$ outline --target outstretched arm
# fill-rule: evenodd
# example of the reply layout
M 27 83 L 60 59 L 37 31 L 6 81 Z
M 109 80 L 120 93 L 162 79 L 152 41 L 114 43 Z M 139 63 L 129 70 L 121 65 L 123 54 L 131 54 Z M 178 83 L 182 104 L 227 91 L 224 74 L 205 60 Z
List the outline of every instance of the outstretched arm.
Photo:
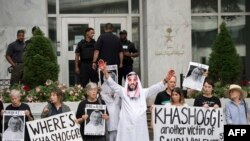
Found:
M 150 87 L 146 89 L 146 97 L 148 97 L 152 95 L 156 94 L 163 90 L 165 86 L 167 83 L 167 81 L 171 79 L 171 77 L 173 77 L 175 73 L 173 70 L 170 70 L 167 74 L 167 76 L 163 79 L 164 80 L 160 82 L 154 85 L 153 85 Z
M 109 86 L 112 90 L 114 92 L 118 94 L 119 94 L 120 97 L 122 97 L 122 93 L 123 87 L 122 87 L 113 80 L 110 76 L 106 68 L 106 63 L 102 60 L 98 62 L 100 70 L 101 70 L 104 75 L 105 79 L 105 80 Z
M 146 88 L 146 98 L 158 93 L 164 89 L 166 83 L 164 82 L 166 81 L 160 81 L 162 82 L 158 82 L 158 83 L 153 85 L 148 88 Z

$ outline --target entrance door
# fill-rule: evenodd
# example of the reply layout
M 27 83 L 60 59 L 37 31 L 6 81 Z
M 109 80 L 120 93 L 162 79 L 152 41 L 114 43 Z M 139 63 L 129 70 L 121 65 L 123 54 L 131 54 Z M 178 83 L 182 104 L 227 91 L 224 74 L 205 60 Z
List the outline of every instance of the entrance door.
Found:
M 75 66 L 74 62 L 75 60 L 75 50 L 79 41 L 83 39 L 83 34 L 86 28 L 91 27 L 95 29 L 95 40 L 97 40 L 100 34 L 104 32 L 103 28 L 106 23 L 111 23 L 114 25 L 114 29 L 113 33 L 117 35 L 118 35 L 121 30 L 127 30 L 127 25 L 126 18 L 63 18 L 62 21 L 62 47 L 60 51 L 60 55 L 58 57 L 58 62 L 60 67 L 59 80 L 61 82 L 69 86 L 72 86 L 76 84 L 79 84 L 79 78 L 75 73 Z

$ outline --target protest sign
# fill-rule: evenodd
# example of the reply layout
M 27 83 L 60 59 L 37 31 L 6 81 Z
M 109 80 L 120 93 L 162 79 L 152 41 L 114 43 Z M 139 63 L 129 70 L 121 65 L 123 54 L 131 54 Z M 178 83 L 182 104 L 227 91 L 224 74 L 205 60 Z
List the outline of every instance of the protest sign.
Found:
M 82 139 L 80 131 L 80 125 L 75 122 L 76 118 L 75 114 L 71 111 L 72 112 L 68 112 L 52 116 L 45 118 L 27 122 L 27 126 L 31 141 L 73 141 L 71 140 L 78 141 L 82 141 Z
M 223 111 L 221 107 L 216 109 L 212 108 L 194 107 L 179 107 L 159 105 L 155 105 L 153 111 L 152 110 L 153 121 L 154 137 L 154 141 L 223 141 L 223 132 L 224 128 L 223 119 Z
M 117 65 L 107 65 L 106 67 L 109 74 L 113 80 L 117 83 L 118 83 L 118 69 Z M 101 75 L 102 77 L 100 67 L 98 70 L 99 78 L 99 80 L 101 80 Z M 101 64 L 103 65 L 102 62 Z M 98 82 L 100 83 L 102 82 Z M 100 85 L 102 84 L 98 84 Z
M 23 111 L 17 110 L 19 111 L 13 110 L 5 110 L 3 114 L 3 136 L 2 140 L 5 141 L 24 141 L 25 131 L 25 112 Z
M 203 84 L 208 71 L 209 66 L 207 65 L 194 62 L 190 62 L 189 65 L 188 71 L 186 75 L 185 76 L 183 83 L 183 87 L 194 89 L 200 91 L 202 90 Z
M 87 104 L 86 104 L 85 114 L 86 112 L 88 116 L 87 120 L 85 120 L 85 124 L 84 133 L 86 135 L 104 135 L 105 133 L 105 121 L 106 120 L 102 119 L 102 114 L 106 113 L 106 106 L 104 105 Z

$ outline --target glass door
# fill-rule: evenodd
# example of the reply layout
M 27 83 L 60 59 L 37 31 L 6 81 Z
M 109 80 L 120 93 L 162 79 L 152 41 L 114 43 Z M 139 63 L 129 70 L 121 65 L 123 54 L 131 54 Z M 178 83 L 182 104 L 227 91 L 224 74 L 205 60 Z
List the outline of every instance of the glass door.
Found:
M 62 43 L 60 51 L 59 49 L 58 59 L 59 67 L 60 65 L 59 81 L 69 86 L 73 85 L 78 84 L 79 80 L 79 78 L 75 73 L 75 50 L 79 41 L 81 41 L 84 37 L 83 35 L 86 28 L 95 26 L 94 25 L 94 19 L 92 18 L 63 18 L 62 21 Z
M 63 18 L 62 21 L 62 43 L 61 47 L 58 51 L 58 62 L 60 67 L 59 80 L 61 82 L 69 86 L 72 86 L 76 84 L 79 84 L 79 78 L 80 77 L 75 74 L 75 50 L 79 41 L 80 41 L 84 38 L 83 36 L 84 32 L 87 27 L 91 27 L 95 29 L 95 39 L 97 40 L 100 34 L 104 32 L 103 28 L 106 23 L 112 23 L 114 26 L 114 31 L 113 33 L 118 36 L 120 31 L 125 29 L 126 31 L 127 27 L 126 18 Z

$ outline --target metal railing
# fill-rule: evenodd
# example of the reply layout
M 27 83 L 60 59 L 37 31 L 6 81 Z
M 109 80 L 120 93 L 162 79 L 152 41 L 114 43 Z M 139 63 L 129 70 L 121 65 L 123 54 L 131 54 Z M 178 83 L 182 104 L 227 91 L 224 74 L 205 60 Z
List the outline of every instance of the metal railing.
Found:
M 9 88 L 10 84 L 10 79 L 0 79 L 0 90 L 4 89 L 5 88 Z

